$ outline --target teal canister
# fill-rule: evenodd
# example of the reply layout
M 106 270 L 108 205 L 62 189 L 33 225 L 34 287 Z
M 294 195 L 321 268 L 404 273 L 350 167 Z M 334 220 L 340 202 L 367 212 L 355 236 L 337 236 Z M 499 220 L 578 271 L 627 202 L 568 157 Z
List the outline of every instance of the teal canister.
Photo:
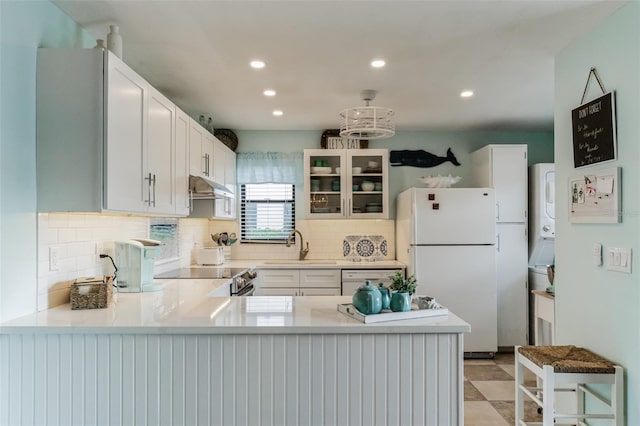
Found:
M 381 294 L 382 302 L 382 310 L 388 310 L 390 307 L 391 293 L 389 288 L 385 287 L 384 287 L 383 283 L 379 283 L 379 287 L 378 287 Z
M 402 312 L 411 310 L 411 294 L 407 292 L 402 292 L 394 291 L 391 297 L 390 305 L 390 309 L 395 312 Z
M 352 300 L 353 304 L 359 312 L 366 315 L 379 313 L 382 309 L 382 298 L 380 290 L 373 285 L 372 285 L 370 281 L 366 281 L 364 285 L 358 288 L 354 294 Z

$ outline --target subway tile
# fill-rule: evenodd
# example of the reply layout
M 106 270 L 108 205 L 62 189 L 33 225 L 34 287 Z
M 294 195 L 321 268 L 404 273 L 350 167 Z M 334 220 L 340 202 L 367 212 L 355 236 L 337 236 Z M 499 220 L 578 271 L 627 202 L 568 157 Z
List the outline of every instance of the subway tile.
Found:
M 49 291 L 47 301 L 48 308 L 53 308 L 53 307 L 68 303 L 70 302 L 70 291 L 67 287 L 67 289 L 55 290 Z

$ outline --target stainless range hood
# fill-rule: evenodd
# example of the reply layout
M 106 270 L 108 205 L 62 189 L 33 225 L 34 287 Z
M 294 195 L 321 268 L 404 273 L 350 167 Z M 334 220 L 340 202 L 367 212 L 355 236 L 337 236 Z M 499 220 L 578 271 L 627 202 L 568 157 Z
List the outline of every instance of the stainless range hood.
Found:
M 224 186 L 214 181 L 207 177 L 190 175 L 189 178 L 189 189 L 193 199 L 204 199 L 227 198 L 234 198 L 234 193 Z

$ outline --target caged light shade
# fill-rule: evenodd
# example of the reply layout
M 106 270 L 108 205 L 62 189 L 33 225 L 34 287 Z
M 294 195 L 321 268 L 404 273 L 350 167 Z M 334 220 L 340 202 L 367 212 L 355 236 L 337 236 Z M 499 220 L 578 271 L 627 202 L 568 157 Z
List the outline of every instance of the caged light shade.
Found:
M 363 106 L 350 108 L 343 110 L 340 114 L 340 136 L 345 138 L 369 140 L 388 138 L 395 135 L 394 113 L 393 110 L 387 108 L 370 106 L 369 103 L 376 97 L 376 90 L 363 90 L 360 95 L 367 105 Z

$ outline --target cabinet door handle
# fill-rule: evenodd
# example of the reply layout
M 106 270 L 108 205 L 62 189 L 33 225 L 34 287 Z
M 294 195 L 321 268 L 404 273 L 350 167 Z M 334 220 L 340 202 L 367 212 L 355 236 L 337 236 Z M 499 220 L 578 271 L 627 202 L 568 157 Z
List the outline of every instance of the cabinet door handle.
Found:
M 499 252 L 500 252 L 500 234 L 497 234 L 496 237 L 496 251 Z
M 209 154 L 207 153 L 205 153 L 204 157 L 203 155 L 204 161 L 204 169 L 203 173 L 205 176 L 209 176 Z
M 500 219 L 500 207 L 499 203 L 496 203 L 496 219 Z
M 343 197 L 342 201 L 341 212 L 342 210 L 342 215 L 345 216 L 347 215 L 347 211 L 345 209 L 345 200 Z
M 156 207 L 156 174 L 153 174 L 152 183 L 153 181 L 153 207 Z
M 148 196 L 146 201 L 145 199 L 145 203 L 147 203 L 149 207 L 150 205 L 151 207 L 151 202 L 152 178 L 152 174 L 148 172 L 148 176 L 143 179 L 148 181 Z
M 189 213 L 192 213 L 193 211 L 193 192 L 190 188 L 189 192 L 188 203 Z

